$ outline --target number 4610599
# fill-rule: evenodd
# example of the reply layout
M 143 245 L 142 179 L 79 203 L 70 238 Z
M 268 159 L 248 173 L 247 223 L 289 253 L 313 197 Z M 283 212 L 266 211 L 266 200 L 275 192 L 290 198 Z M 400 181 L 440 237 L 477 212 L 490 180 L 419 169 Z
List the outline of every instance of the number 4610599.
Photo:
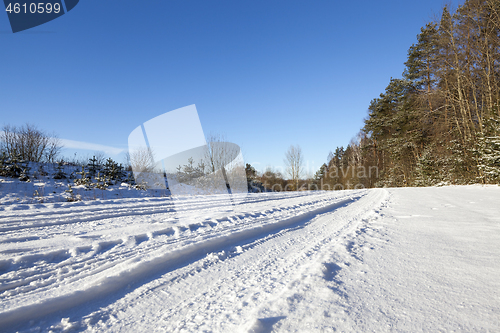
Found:
M 41 14 L 45 13 L 49 14 L 53 12 L 57 14 L 61 11 L 61 5 L 58 3 L 53 4 L 51 3 L 33 3 L 27 4 L 25 3 L 21 5 L 18 3 L 9 3 L 6 10 L 9 14 L 13 13 L 17 14 L 18 13 L 25 13 L 23 14 L 29 13 L 34 14 L 38 13 Z

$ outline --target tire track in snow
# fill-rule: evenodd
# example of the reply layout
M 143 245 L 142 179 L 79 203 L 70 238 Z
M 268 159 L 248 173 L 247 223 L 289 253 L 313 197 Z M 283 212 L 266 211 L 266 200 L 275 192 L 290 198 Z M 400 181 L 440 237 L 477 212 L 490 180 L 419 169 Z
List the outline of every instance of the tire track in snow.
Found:
M 143 279 L 157 271 L 159 266 L 161 271 L 182 263 L 182 259 L 202 255 L 208 250 L 212 252 L 249 238 L 258 238 L 300 222 L 324 211 L 332 210 L 335 206 L 352 202 L 352 198 L 337 201 L 329 205 L 325 205 L 330 196 L 310 196 L 311 201 L 270 209 L 263 212 L 236 213 L 216 222 L 202 224 L 204 228 L 208 227 L 214 230 L 200 240 L 193 239 L 193 235 L 201 237 L 202 233 L 192 233 L 203 227 L 189 227 L 174 233 L 175 237 L 168 231 L 151 233 L 148 240 L 126 248 L 126 241 L 108 243 L 109 251 L 102 251 L 106 244 L 101 242 L 79 260 L 75 261 L 68 259 L 66 266 L 73 265 L 68 271 L 58 275 L 49 269 L 45 271 L 37 272 L 31 277 L 29 290 L 20 290 L 20 285 L 10 285 L 19 292 L 3 296 L 4 300 L 15 299 L 18 293 L 26 301 L 35 299 L 37 303 L 29 305 L 15 307 L 14 309 L 4 308 L 4 312 L 0 314 L 0 327 L 6 325 L 21 321 L 28 315 L 38 316 L 85 302 L 104 295 L 138 280 Z M 73 291 L 57 297 L 43 297 L 43 290 L 48 291 L 51 284 L 59 283 L 58 287 L 67 287 L 86 278 L 92 278 L 91 287 Z M 166 247 L 171 244 L 179 244 L 182 248 L 169 251 Z M 122 265 L 122 270 L 117 272 L 107 272 L 107 269 Z M 168 238 L 157 242 L 149 242 L 152 238 L 166 236 Z M 46 277 L 46 281 L 31 287 L 33 281 L 43 280 Z M 9 289 L 9 283 L 2 282 L 3 291 Z M 305 208 L 306 212 L 298 216 L 289 216 L 302 212 Z M 116 254 L 113 258 L 109 256 L 114 249 Z M 252 202 L 249 203 L 240 207 L 251 207 Z M 285 195 L 281 199 L 290 200 Z M 55 265 L 57 269 L 65 268 Z M 138 236 L 145 238 L 143 234 Z
M 130 207 L 122 208 L 116 205 L 104 204 L 102 208 L 98 208 L 89 205 L 80 209 L 75 209 L 75 207 L 66 207 L 63 209 L 68 211 L 47 212 L 27 213 L 23 214 L 19 212 L 10 215 L 0 216 L 0 232 L 17 231 L 23 229 L 43 228 L 58 225 L 91 222 L 113 218 L 131 216 L 137 215 L 138 216 L 154 214 L 173 213 L 179 210 L 183 212 L 192 211 L 209 206 L 213 208 L 222 207 L 227 207 L 227 197 L 214 195 L 214 198 L 200 197 L 175 198 L 175 205 L 171 198 L 166 198 L 156 203 L 138 204 L 132 204 Z M 248 196 L 245 202 L 238 203 L 237 206 L 259 203 L 263 201 L 277 201 L 287 199 L 301 198 L 301 195 L 272 196 L 268 194 L 265 199 L 260 199 L 253 196 Z M 82 204 L 77 202 L 75 206 L 80 208 Z M 68 215 L 68 219 L 60 219 L 64 215 Z M 58 218 L 54 222 L 54 216 Z
M 173 207 L 164 210 L 165 204 L 173 206 L 173 199 L 177 208 L 193 210 L 208 205 L 214 206 L 215 201 L 227 202 L 225 195 L 217 200 L 211 197 L 195 196 L 179 196 L 174 199 L 168 197 L 162 198 L 133 199 L 113 200 L 84 201 L 72 203 L 40 204 L 22 205 L 32 208 L 26 210 L 2 211 L 2 216 L 0 216 L 0 225 L 7 223 L 21 223 L 44 220 L 52 220 L 54 215 L 61 216 L 68 215 L 75 216 L 79 214 L 83 216 L 91 214 L 98 216 L 105 216 L 112 215 L 113 217 L 130 215 L 139 215 L 142 213 L 160 213 L 170 211 Z M 285 192 L 286 195 L 276 196 L 269 193 L 260 193 L 258 197 L 251 194 L 247 196 L 244 202 L 240 202 L 236 205 L 274 201 L 304 197 L 304 194 L 297 194 L 294 192 Z M 44 208 L 50 208 L 57 209 L 57 212 L 39 210 L 41 205 Z M 125 203 L 128 204 L 126 208 L 119 207 Z M 215 195 L 213 197 L 217 198 L 219 196 Z M 125 215 L 116 215 L 123 213 Z
M 335 283 L 335 266 L 330 266 L 330 275 L 322 263 L 329 263 L 332 258 L 332 249 L 342 250 L 345 242 L 351 238 L 374 212 L 374 208 L 385 199 L 386 190 L 378 190 L 371 195 L 362 197 L 341 208 L 314 215 L 297 227 L 286 229 L 248 243 L 244 240 L 232 251 L 211 254 L 203 261 L 193 263 L 187 267 L 171 272 L 133 292 L 104 309 L 83 317 L 80 324 L 91 330 L 118 332 L 132 328 L 142 331 L 165 331 L 172 332 L 191 331 L 236 332 L 251 331 L 258 318 L 269 318 L 286 318 L 288 306 L 297 307 L 304 303 L 308 295 L 302 293 L 308 288 L 302 280 L 312 281 L 307 277 L 311 274 L 321 281 L 331 277 L 331 283 Z M 139 318 L 133 313 L 141 313 L 144 322 L 131 321 L 127 318 Z M 218 255 L 222 259 L 205 266 L 206 261 Z M 281 308 L 284 312 L 274 311 L 275 308 Z M 227 326 L 219 326 L 223 323 Z

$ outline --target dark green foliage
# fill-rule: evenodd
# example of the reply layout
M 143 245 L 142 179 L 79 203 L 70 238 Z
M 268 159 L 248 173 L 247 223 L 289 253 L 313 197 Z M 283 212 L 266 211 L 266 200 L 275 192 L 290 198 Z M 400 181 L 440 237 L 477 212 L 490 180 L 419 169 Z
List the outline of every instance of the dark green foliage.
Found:
M 87 165 L 88 172 L 90 176 L 90 177 L 94 177 L 101 168 L 101 167 L 98 162 L 98 160 L 94 155 L 89 161 Z
M 348 166 L 377 166 L 380 178 L 375 183 L 371 180 L 366 183 L 370 186 L 426 186 L 442 184 L 467 184 L 479 181 L 486 183 L 500 183 L 500 151 L 498 120 L 500 116 L 500 78 L 498 65 L 500 61 L 500 25 L 498 19 L 500 12 L 498 1 L 484 0 L 466 0 L 453 15 L 445 7 L 440 21 L 431 23 L 422 28 L 415 44 L 409 48 L 403 79 L 391 79 L 384 93 L 371 102 L 363 130 L 365 137 L 359 143 L 362 155 L 347 150 L 342 154 L 348 156 Z M 339 151 L 330 161 L 329 167 L 346 168 Z M 345 183 L 345 174 L 334 179 Z M 357 161 L 353 161 L 350 156 L 357 156 Z M 351 148 L 356 148 L 358 144 L 352 144 Z
M 84 185 L 87 189 L 96 188 L 104 190 L 110 186 L 122 181 L 125 177 L 125 173 L 122 165 L 117 163 L 109 157 L 104 166 L 99 165 L 98 160 L 94 155 L 89 161 L 86 167 L 82 165 L 82 171 L 75 173 L 81 177 L 74 180 L 76 185 Z M 131 173 L 128 174 L 127 182 L 132 185 L 135 184 Z
M 83 185 L 87 188 L 85 189 L 89 189 L 90 183 L 91 183 L 91 179 L 88 172 L 87 173 L 84 166 L 82 166 L 82 170 L 81 172 L 77 172 L 75 173 L 81 177 L 74 180 L 75 185 Z
M 478 167 L 480 172 L 479 179 L 484 183 L 500 183 L 500 117 L 493 117 L 486 120 L 484 124 L 485 128 L 483 134 L 479 138 L 477 144 Z
M 6 176 L 7 174 L 7 168 L 9 164 L 10 160 L 9 162 L 8 156 L 6 152 L 2 152 L 0 155 L 0 176 Z
M 317 185 L 320 184 L 322 179 L 324 178 L 327 171 L 327 165 L 323 163 L 319 170 L 315 173 L 313 180 L 313 184 Z
M 247 163 L 245 167 L 245 170 L 247 179 L 248 191 L 251 193 L 256 193 L 265 192 L 265 189 L 263 185 L 257 178 L 257 172 L 254 167 Z
M 245 167 L 245 169 L 247 180 L 250 180 L 255 179 L 255 178 L 257 174 L 255 168 L 248 163 L 247 163 Z
M 127 176 L 125 180 L 126 183 L 132 186 L 136 185 L 135 179 L 133 175 L 133 172 L 132 171 L 128 171 L 127 174 Z
M 29 169 L 28 162 L 21 159 L 17 154 L 10 156 L 7 153 L 3 152 L 0 156 L 0 176 L 8 177 L 13 178 L 17 178 L 23 181 L 30 181 L 29 174 Z
M 406 68 L 403 74 L 404 78 L 410 81 L 415 89 L 426 93 L 430 93 L 437 81 L 435 73 L 435 67 L 437 63 L 438 49 L 438 38 L 437 23 L 429 23 L 423 28 L 417 38 L 418 42 L 410 47 L 408 54 L 408 59 L 405 64 Z
M 56 179 L 66 179 L 67 177 L 67 176 L 64 171 L 64 168 L 63 161 L 59 161 L 58 163 L 57 161 L 56 173 L 55 173 L 53 178 Z
M 123 167 L 122 165 L 117 163 L 113 160 L 110 158 L 108 158 L 104 166 L 103 171 L 103 175 L 107 177 L 110 181 L 112 183 L 117 183 L 122 181 L 124 177 L 124 172 Z
M 9 159 L 6 170 L 7 168 L 6 176 L 8 177 L 15 178 L 19 178 L 19 177 L 23 171 L 23 161 L 17 156 L 19 155 L 14 155 Z
M 95 182 L 91 183 L 91 186 L 98 189 L 105 190 L 109 187 L 108 186 L 112 184 L 107 176 L 103 174 L 102 176 L 100 172 L 99 171 L 96 177 L 94 177 Z

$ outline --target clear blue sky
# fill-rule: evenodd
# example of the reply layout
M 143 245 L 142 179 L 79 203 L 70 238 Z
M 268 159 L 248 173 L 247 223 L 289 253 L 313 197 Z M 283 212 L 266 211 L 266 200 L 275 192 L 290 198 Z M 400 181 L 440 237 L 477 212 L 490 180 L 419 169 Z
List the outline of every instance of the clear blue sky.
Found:
M 30 122 L 65 139 L 126 149 L 128 135 L 138 125 L 165 112 L 196 103 L 204 132 L 224 133 L 228 140 L 238 144 L 243 150 L 245 160 L 261 171 L 268 165 L 282 166 L 285 151 L 292 144 L 301 145 L 306 161 L 316 170 L 336 146 L 346 146 L 363 125 L 369 102 L 383 92 L 391 77 L 401 77 L 408 48 L 414 43 L 421 27 L 438 15 L 446 1 L 436 0 L 350 1 L 316 0 L 309 1 L 245 0 L 82 0 L 71 12 L 51 22 L 24 32 L 12 34 L 6 13 L 0 15 L 0 124 L 20 125 Z M 451 0 L 453 9 L 464 0 Z

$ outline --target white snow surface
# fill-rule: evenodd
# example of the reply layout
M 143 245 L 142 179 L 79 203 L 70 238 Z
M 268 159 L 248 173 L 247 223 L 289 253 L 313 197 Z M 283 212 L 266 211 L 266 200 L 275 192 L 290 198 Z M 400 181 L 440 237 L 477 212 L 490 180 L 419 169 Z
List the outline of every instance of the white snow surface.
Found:
M 34 204 L 9 202 L 0 206 L 0 332 L 394 332 L 500 332 L 500 186 L 454 186 L 435 188 L 415 188 L 249 194 L 245 201 L 227 207 L 225 196 L 180 196 L 173 198 L 134 198 Z

